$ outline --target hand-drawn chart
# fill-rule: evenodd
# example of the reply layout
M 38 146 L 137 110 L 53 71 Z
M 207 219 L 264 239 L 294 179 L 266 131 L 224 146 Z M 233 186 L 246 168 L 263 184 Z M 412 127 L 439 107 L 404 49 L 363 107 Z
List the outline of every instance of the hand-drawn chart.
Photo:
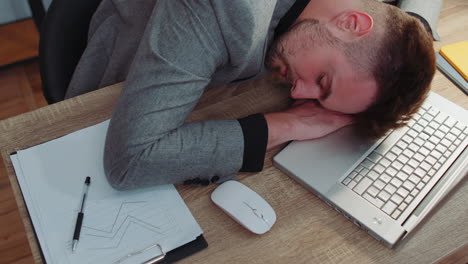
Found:
M 98 202 L 92 202 L 87 205 L 80 244 L 88 250 L 123 250 L 128 251 L 129 247 L 135 245 L 127 245 L 126 241 L 153 241 L 157 242 L 163 240 L 165 236 L 175 231 L 178 227 L 174 225 L 175 221 L 172 216 L 165 207 L 153 201 L 149 202 L 144 200 L 123 200 L 120 202 L 115 202 L 110 208 L 108 200 L 104 205 Z

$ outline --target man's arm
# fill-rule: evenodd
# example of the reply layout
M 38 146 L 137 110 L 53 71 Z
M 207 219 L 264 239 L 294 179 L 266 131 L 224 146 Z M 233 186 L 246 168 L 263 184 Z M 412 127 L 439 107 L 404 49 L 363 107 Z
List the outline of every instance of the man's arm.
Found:
M 127 189 L 167 183 L 182 183 L 188 180 L 201 179 L 201 184 L 232 179 L 243 164 L 243 132 L 238 120 L 212 120 L 201 122 L 185 123 L 187 116 L 192 111 L 217 68 L 223 66 L 228 58 L 215 15 L 210 12 L 209 1 L 164 1 L 160 0 L 156 5 L 132 65 L 115 110 L 112 117 L 107 137 L 104 161 L 106 174 L 111 184 L 118 189 Z

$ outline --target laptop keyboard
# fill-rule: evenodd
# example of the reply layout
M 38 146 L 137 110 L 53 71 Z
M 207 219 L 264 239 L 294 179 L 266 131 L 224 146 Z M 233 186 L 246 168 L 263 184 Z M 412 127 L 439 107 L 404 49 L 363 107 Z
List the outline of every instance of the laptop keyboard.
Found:
M 342 182 L 345 185 L 393 218 L 398 219 L 416 197 L 431 180 L 438 172 L 454 152 L 458 152 L 467 144 L 462 144 L 468 133 L 468 127 L 433 107 L 423 106 L 406 127 L 402 128 L 404 134 L 399 134 L 397 139 L 385 140 L 364 159 Z M 394 132 L 388 137 L 393 137 Z

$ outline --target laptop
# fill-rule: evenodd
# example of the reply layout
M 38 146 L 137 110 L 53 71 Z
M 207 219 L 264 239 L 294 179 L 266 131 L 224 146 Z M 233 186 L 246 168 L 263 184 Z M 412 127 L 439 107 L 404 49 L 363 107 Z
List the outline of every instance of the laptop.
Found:
M 360 137 L 352 126 L 346 127 L 323 138 L 305 141 L 293 141 L 273 158 L 275 166 L 315 193 L 320 198 L 385 245 L 392 248 L 405 238 L 452 189 L 468 175 L 468 126 L 468 111 L 431 91 L 430 94 L 419 111 L 407 126 L 394 130 L 381 139 L 371 140 Z

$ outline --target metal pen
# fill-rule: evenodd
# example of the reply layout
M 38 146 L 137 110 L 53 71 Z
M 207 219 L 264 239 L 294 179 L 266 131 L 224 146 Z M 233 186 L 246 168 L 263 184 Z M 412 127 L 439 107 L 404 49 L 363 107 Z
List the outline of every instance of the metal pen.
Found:
M 83 193 L 80 205 L 80 210 L 78 214 L 74 232 L 72 246 L 72 251 L 73 253 L 76 249 L 77 244 L 79 239 L 83 219 L 84 215 L 83 211 L 86 198 L 88 193 L 88 189 L 91 181 L 89 176 L 87 176 L 84 184 Z

